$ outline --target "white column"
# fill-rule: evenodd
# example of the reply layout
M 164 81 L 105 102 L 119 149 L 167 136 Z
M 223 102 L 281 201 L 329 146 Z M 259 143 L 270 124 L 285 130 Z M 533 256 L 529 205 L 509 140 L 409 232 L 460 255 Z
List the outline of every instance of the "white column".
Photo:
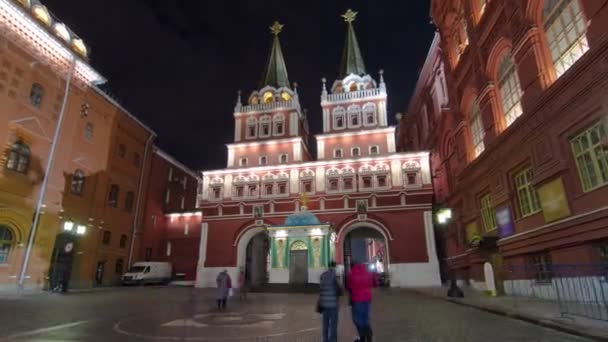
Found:
M 395 137 L 394 133 L 387 133 L 386 137 L 387 141 L 387 145 L 388 151 L 389 153 L 393 153 L 396 152 Z
M 399 160 L 392 160 L 391 163 L 391 173 L 392 185 L 397 187 L 402 186 L 403 182 L 402 177 L 401 161 Z
M 428 155 L 427 155 L 420 160 L 421 167 L 422 181 L 423 184 L 431 184 L 430 162 Z
M 230 147 L 229 146 L 228 153 L 227 167 L 233 167 L 234 165 L 234 160 L 235 158 L 234 149 Z
M 317 140 L 317 153 L 318 159 L 325 159 L 324 153 L 325 151 L 325 142 L 322 140 Z
M 302 149 L 301 142 L 299 141 L 293 143 L 293 161 L 302 161 Z
M 205 222 L 201 224 L 201 233 L 199 247 L 199 252 L 198 263 L 199 267 L 204 267 L 204 266 L 206 259 L 207 240 L 208 236 L 208 224 L 209 223 Z
M 433 226 L 432 211 L 425 211 L 424 216 L 425 234 L 426 238 L 427 250 L 430 263 L 438 263 L 437 253 L 436 250 L 434 230 Z
M 297 169 L 294 169 L 290 170 L 290 192 L 291 194 L 295 194 L 299 193 L 299 173 Z
M 202 198 L 202 200 L 208 200 L 208 196 L 210 179 L 208 176 L 204 176 L 203 178 L 202 193 L 200 194 Z
M 323 108 L 323 132 L 325 133 L 330 131 L 331 123 L 333 121 L 331 121 L 329 108 Z
M 379 110 L 379 125 L 382 126 L 387 126 L 387 116 L 386 101 L 380 101 L 379 104 L 378 108 Z
M 290 135 L 293 136 L 297 136 L 298 134 L 298 113 L 296 112 L 292 112 L 290 115 Z
M 238 117 L 235 121 L 235 142 L 237 142 L 241 140 L 241 119 L 239 118 Z
M 325 168 L 320 166 L 316 168 L 315 175 L 316 184 L 315 185 L 315 190 L 320 192 L 325 191 Z
M 231 198 L 232 196 L 231 187 L 232 189 L 232 175 L 226 175 L 224 179 L 224 198 Z

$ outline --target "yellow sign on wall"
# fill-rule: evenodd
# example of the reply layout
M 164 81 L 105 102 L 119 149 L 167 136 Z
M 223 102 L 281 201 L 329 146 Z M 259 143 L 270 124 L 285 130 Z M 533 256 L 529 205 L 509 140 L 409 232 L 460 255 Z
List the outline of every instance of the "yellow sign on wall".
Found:
M 563 182 L 561 177 L 560 177 L 542 186 L 538 189 L 538 193 L 544 217 L 546 222 L 551 222 L 568 216 L 571 214 L 567 199 Z
M 478 239 L 479 235 L 479 230 L 477 224 L 477 222 L 471 222 L 473 223 L 469 223 L 466 227 L 466 230 L 467 242 L 470 243 L 475 240 Z

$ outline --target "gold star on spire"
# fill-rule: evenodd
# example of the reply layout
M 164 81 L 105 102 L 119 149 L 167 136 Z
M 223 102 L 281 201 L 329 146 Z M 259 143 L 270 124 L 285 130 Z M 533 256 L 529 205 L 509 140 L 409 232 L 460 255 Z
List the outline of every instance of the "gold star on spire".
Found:
M 348 9 L 342 16 L 343 19 L 344 17 L 344 21 L 348 23 L 352 23 L 355 20 L 358 13 L 359 12 L 355 12 L 351 10 L 353 9 Z
M 277 36 L 281 33 L 284 26 L 277 21 L 275 21 L 273 25 L 270 28 L 271 33 L 276 36 Z

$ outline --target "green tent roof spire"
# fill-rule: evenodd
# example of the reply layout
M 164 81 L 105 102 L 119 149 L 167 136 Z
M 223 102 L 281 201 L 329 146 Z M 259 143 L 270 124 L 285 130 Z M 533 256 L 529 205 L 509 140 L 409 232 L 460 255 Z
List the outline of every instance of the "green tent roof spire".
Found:
M 343 78 L 351 74 L 362 75 L 366 74 L 365 64 L 358 43 L 353 25 L 354 22 L 358 13 L 348 9 L 346 13 L 341 16 L 347 24 L 347 33 L 340 68 L 340 77 Z
M 281 32 L 284 25 L 283 25 L 277 21 L 269 28 L 274 37 L 268 61 L 263 74 L 263 78 L 260 84 L 260 88 L 267 86 L 272 86 L 277 88 L 284 87 L 289 87 L 289 83 L 287 70 L 278 36 Z

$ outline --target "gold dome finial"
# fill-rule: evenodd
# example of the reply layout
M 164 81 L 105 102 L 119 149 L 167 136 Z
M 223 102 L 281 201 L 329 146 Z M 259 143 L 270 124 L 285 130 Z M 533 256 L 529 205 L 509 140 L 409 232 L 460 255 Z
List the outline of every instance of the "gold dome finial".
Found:
M 277 21 L 275 21 L 273 25 L 270 28 L 271 33 L 276 36 L 277 36 L 281 33 L 284 26 Z
M 353 9 L 348 9 L 342 16 L 343 19 L 344 17 L 344 21 L 348 23 L 351 23 L 356 20 L 356 15 L 357 17 L 358 12 L 355 12 L 351 10 Z

